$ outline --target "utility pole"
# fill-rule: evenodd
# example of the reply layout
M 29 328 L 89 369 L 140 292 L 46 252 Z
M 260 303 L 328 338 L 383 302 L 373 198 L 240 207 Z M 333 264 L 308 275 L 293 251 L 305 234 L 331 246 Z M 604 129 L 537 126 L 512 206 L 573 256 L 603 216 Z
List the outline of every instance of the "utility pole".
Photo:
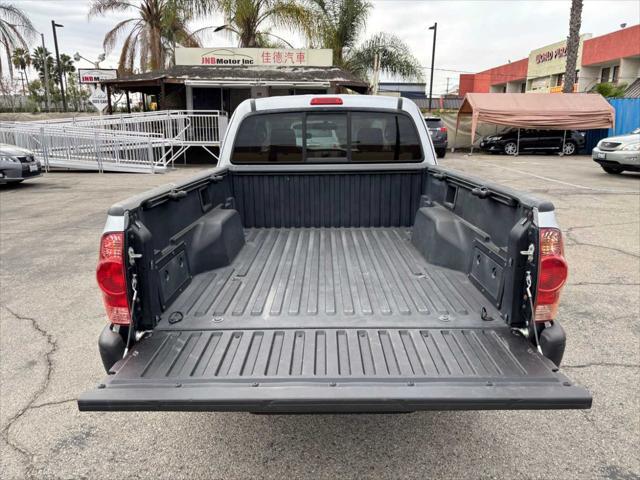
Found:
M 64 88 L 63 81 L 63 75 L 58 46 L 56 28 L 57 27 L 63 28 L 64 26 L 56 23 L 53 19 L 51 22 L 52 26 L 54 42 L 57 62 L 58 70 L 58 74 L 60 85 L 61 94 L 63 106 L 63 111 L 67 113 L 67 106 Z
M 450 77 L 447 77 L 446 80 L 446 87 L 445 94 L 446 96 L 449 92 L 449 83 Z
M 42 45 L 43 53 L 43 66 L 44 72 L 45 94 L 45 107 L 47 112 L 51 111 L 50 110 L 49 105 L 49 80 L 47 60 L 48 60 L 47 52 L 44 39 L 44 34 L 41 34 Z
M 433 82 L 434 70 L 435 51 L 436 45 L 437 25 L 436 21 L 428 30 L 433 30 L 433 43 L 432 50 L 431 69 L 430 78 L 429 97 L 428 110 L 431 111 L 432 107 Z

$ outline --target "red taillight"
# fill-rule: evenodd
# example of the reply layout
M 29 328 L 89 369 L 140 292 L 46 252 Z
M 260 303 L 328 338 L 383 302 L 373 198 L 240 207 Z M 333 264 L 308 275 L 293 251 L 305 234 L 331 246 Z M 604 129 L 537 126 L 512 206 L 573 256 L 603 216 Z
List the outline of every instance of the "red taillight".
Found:
M 447 131 L 447 127 L 440 127 L 439 131 L 443 133 L 446 133 Z
M 541 228 L 540 233 L 540 264 L 538 274 L 537 290 L 535 312 L 535 322 L 542 322 L 555 319 L 558 307 L 561 291 L 568 277 L 568 267 L 563 255 L 563 248 L 562 235 L 559 229 L 553 228 Z
M 317 97 L 311 99 L 311 105 L 341 105 L 343 104 L 343 100 L 341 98 L 337 97 Z
M 103 294 L 103 299 L 108 318 L 114 324 L 130 324 L 130 314 L 126 291 L 126 281 L 124 263 L 124 234 L 121 232 L 110 232 L 102 235 L 100 246 L 99 260 L 96 273 L 97 282 Z

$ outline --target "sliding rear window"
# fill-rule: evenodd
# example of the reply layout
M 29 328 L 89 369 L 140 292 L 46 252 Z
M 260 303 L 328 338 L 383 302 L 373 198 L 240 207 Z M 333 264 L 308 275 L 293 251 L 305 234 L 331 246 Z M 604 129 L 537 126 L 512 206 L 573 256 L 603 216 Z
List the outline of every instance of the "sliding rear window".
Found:
M 286 113 L 268 113 L 251 115 L 242 122 L 237 133 L 231 159 L 234 164 L 292 164 L 305 162 L 314 163 L 345 163 L 350 162 L 369 163 L 420 162 L 423 158 L 420 140 L 413 121 L 408 115 L 394 112 L 366 111 L 324 111 L 317 111 Z

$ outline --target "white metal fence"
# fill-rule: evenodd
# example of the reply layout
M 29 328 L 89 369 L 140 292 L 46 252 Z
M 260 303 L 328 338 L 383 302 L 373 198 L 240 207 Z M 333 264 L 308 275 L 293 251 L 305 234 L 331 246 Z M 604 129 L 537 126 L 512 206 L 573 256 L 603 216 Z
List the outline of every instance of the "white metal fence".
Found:
M 30 122 L 0 122 L 0 141 L 32 150 L 46 167 L 56 167 L 110 171 L 143 172 L 161 172 L 167 169 L 192 146 L 200 146 L 217 158 L 211 147 L 219 147 L 227 125 L 227 114 L 220 111 L 173 111 L 164 111 L 84 117 L 76 117 Z

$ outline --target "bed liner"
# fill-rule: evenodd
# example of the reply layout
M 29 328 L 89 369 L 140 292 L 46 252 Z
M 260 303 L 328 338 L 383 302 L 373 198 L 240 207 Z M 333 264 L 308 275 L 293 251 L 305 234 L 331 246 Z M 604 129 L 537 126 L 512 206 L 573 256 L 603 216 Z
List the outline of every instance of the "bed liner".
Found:
M 115 364 L 107 381 L 79 398 L 80 410 L 189 410 L 244 411 L 274 413 L 333 412 L 398 412 L 431 409 L 482 409 L 589 408 L 592 400 L 588 392 L 561 374 L 552 362 L 536 352 L 527 340 L 514 335 L 485 298 L 473 287 L 466 274 L 428 264 L 411 243 L 407 228 L 296 228 L 292 229 L 246 229 L 246 244 L 230 266 L 197 275 L 152 331 L 137 343 L 128 358 Z M 487 310 L 488 321 L 479 315 L 483 307 Z
M 220 328 L 303 326 L 307 327 L 390 326 L 487 326 L 480 318 L 484 307 L 489 318 L 499 320 L 499 313 L 491 303 L 476 290 L 465 273 L 428 264 L 411 243 L 409 228 L 296 228 L 284 229 L 266 228 L 245 230 L 246 243 L 231 265 L 195 276 L 189 286 L 164 314 L 157 328 L 174 330 Z M 179 323 L 169 323 L 177 314 L 184 319 Z

